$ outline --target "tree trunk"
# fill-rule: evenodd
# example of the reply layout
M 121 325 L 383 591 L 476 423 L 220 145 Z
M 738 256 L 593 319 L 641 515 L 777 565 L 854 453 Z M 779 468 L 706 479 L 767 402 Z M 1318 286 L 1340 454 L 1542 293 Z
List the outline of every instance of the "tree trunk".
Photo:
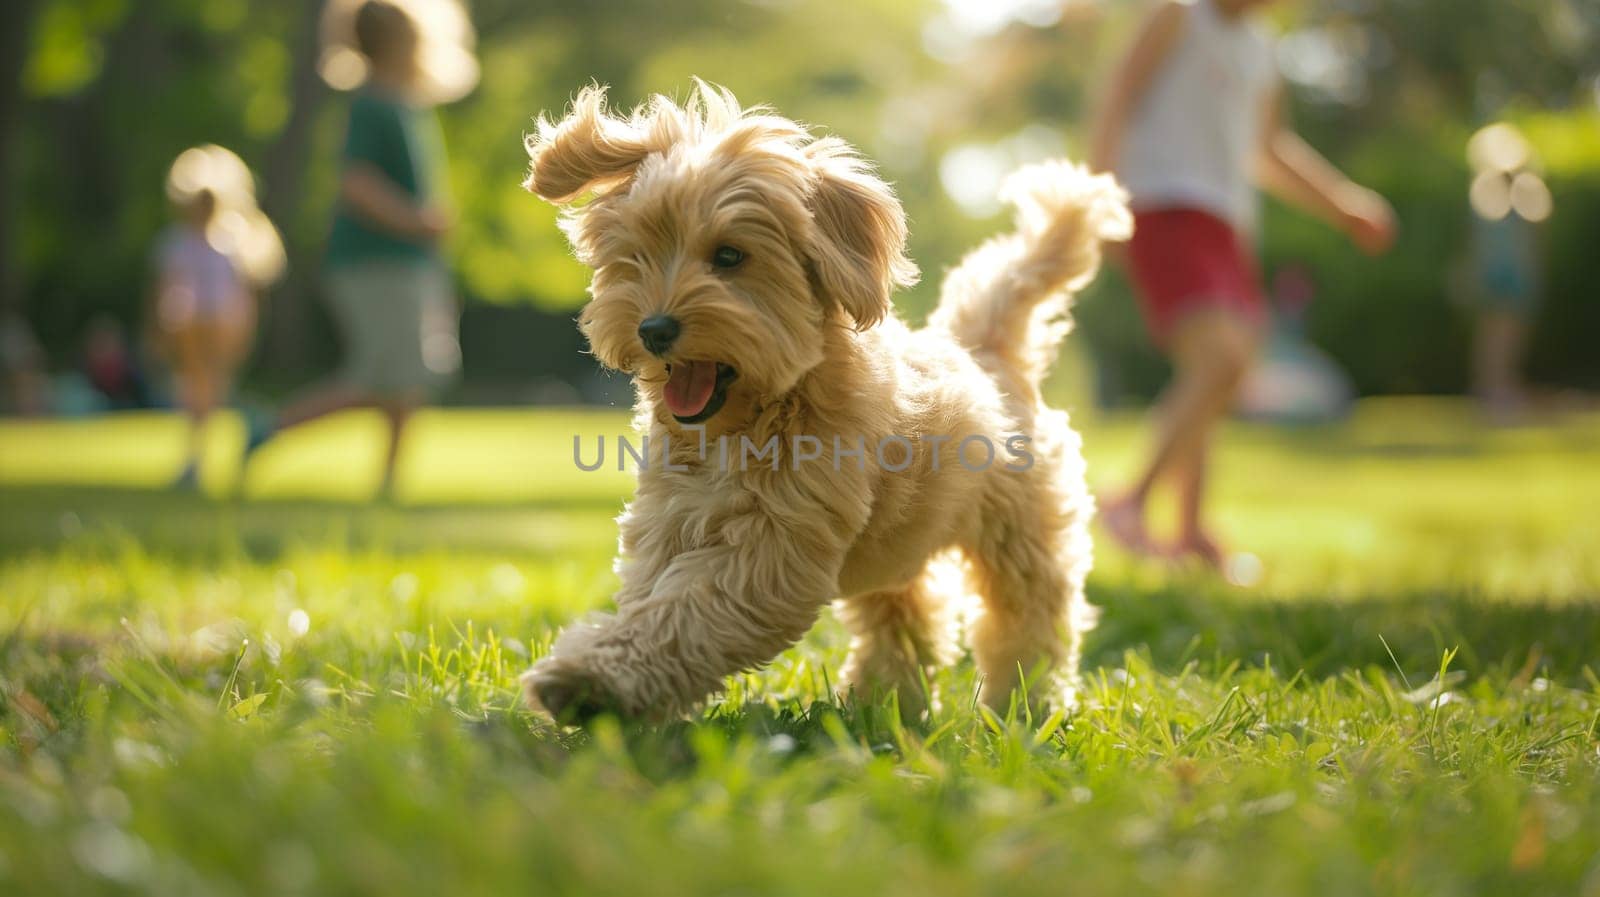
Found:
M 263 344 L 258 355 L 277 370 L 301 374 L 309 363 L 305 332 L 311 321 L 310 304 L 314 297 L 322 231 L 320 223 L 307 221 L 305 187 L 317 117 L 329 94 L 316 71 L 319 52 L 318 26 L 322 0 L 296 0 L 300 18 L 291 40 L 294 51 L 290 83 L 291 114 L 283 130 L 268 153 L 263 166 L 263 207 L 283 234 L 290 265 L 285 279 L 276 287 L 265 310 Z
M 21 267 L 20 234 L 21 194 L 18 171 L 22 132 L 22 80 L 33 16 L 38 0 L 7 0 L 0 3 L 0 322 L 22 312 L 24 284 Z

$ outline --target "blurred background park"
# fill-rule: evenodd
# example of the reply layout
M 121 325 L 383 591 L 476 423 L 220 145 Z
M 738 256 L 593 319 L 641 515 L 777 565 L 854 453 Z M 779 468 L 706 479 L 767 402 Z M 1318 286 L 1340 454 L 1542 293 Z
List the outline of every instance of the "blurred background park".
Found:
M 527 162 L 521 139 L 540 110 L 559 110 L 583 83 L 607 82 L 619 106 L 662 92 L 682 96 L 696 75 L 840 134 L 863 148 L 897 186 L 912 220 L 912 255 L 930 275 L 899 301 L 913 321 L 929 309 L 943 269 L 1001 224 L 993 188 L 1019 162 L 1066 153 L 1081 156 L 1096 90 L 1146 4 L 1096 0 L 552 0 L 538 3 L 480 0 L 472 4 L 482 76 L 478 89 L 439 113 L 449 153 L 449 188 L 458 221 L 446 244 L 462 303 L 463 375 L 445 397 L 446 404 L 628 403 L 627 382 L 600 377 L 570 320 L 583 299 L 587 273 L 570 257 L 550 207 L 517 189 Z M 31 364 L 52 376 L 39 410 L 85 411 L 102 405 L 81 377 L 96 350 L 123 340 L 150 382 L 144 401 L 163 401 L 161 372 L 138 352 L 154 242 L 170 217 L 163 183 L 172 160 L 186 147 L 215 142 L 236 151 L 256 174 L 262 206 L 284 235 L 288 272 L 264 296 L 259 340 L 243 379 L 243 394 L 272 398 L 334 366 L 339 346 L 319 291 L 347 100 L 317 75 L 319 0 L 11 0 L 0 16 L 0 307 L 9 369 Z M 1315 0 L 1274 8 L 1283 36 L 1277 52 L 1299 130 L 1354 177 L 1392 199 L 1402 226 L 1396 250 L 1377 260 L 1358 259 L 1338 233 L 1275 205 L 1268 207 L 1261 246 L 1266 273 L 1290 294 L 1292 323 L 1336 363 L 1358 395 L 1465 393 L 1471 382 L 1471 236 L 1469 136 L 1493 120 L 1512 121 L 1531 143 L 1554 204 L 1538 235 L 1542 295 L 1526 359 L 1529 377 L 1549 391 L 1600 386 L 1595 248 L 1600 242 L 1600 5 L 1590 0 Z M 1083 304 L 1070 372 L 1072 404 L 1120 405 L 1150 399 L 1165 378 L 1124 282 L 1112 273 Z

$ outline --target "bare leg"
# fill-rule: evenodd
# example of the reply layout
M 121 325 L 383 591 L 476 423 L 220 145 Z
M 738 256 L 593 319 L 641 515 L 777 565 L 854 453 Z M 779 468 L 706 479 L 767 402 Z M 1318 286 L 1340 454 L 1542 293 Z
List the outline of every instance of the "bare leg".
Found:
M 1221 570 L 1225 564 L 1225 552 L 1211 534 L 1203 519 L 1204 498 L 1209 477 L 1211 442 L 1209 438 L 1198 444 L 1198 451 L 1184 459 L 1176 474 L 1178 494 L 1178 538 L 1175 548 L 1178 553 L 1195 555 L 1211 568 Z
M 1150 459 L 1140 476 L 1126 492 L 1105 502 L 1101 515 L 1108 529 L 1120 542 L 1137 552 L 1148 554 L 1155 551 L 1145 531 L 1144 513 L 1150 494 L 1158 483 L 1186 467 L 1196 487 L 1202 486 L 1208 441 L 1216 422 L 1226 413 L 1254 356 L 1258 338 L 1254 327 L 1227 312 L 1205 312 L 1184 321 L 1173 336 L 1174 380 L 1163 396 L 1155 444 Z M 1198 520 L 1200 489 L 1195 489 L 1193 520 Z
M 293 428 L 340 411 L 361 407 L 369 407 L 374 404 L 373 398 L 362 388 L 336 382 L 316 387 L 291 401 L 277 416 L 275 430 L 280 431 Z
M 1234 326 L 1223 325 L 1214 332 L 1200 332 L 1197 339 L 1189 339 L 1181 348 L 1183 363 L 1190 368 L 1199 370 L 1216 385 L 1212 401 L 1205 410 L 1209 416 L 1196 421 L 1196 431 L 1187 443 L 1176 469 L 1178 496 L 1178 533 L 1176 552 L 1196 556 L 1213 569 L 1223 570 L 1226 556 L 1204 520 L 1204 505 L 1215 427 L 1231 406 L 1254 358 L 1258 337 L 1253 328 L 1231 322 Z
M 1493 310 L 1480 315 L 1476 332 L 1474 351 L 1474 370 L 1476 391 L 1488 414 L 1498 422 L 1514 422 L 1526 406 L 1525 390 L 1520 371 L 1527 330 L 1525 321 L 1517 315 L 1505 311 Z
M 1146 508 L 1150 495 L 1158 481 L 1160 474 L 1153 459 L 1132 487 L 1124 491 L 1101 496 L 1098 516 L 1103 528 L 1126 550 L 1140 556 L 1158 555 L 1159 550 L 1148 531 L 1146 520 Z M 1179 384 L 1176 379 L 1162 392 L 1153 415 L 1159 444 L 1162 434 L 1171 430 L 1168 421 L 1185 391 L 1179 389 Z
M 420 396 L 408 395 L 382 400 L 379 404 L 385 414 L 388 425 L 388 441 L 380 490 L 380 494 L 385 497 L 391 496 L 394 490 L 395 476 L 399 455 L 406 426 L 420 401 Z
M 190 490 L 198 488 L 201 462 L 203 458 L 206 428 L 209 418 L 209 411 L 197 407 L 195 403 L 186 401 L 185 416 L 188 424 L 186 438 L 185 458 L 174 486 L 179 489 Z
M 366 391 L 358 387 L 333 381 L 313 388 L 292 401 L 273 418 L 249 420 L 242 465 L 248 465 L 255 453 L 270 440 L 285 431 L 343 410 L 374 405 L 374 400 Z
M 206 425 L 221 397 L 221 374 L 219 362 L 215 355 L 217 334 L 206 323 L 192 322 L 172 332 L 172 347 L 175 354 L 178 392 L 188 423 L 186 456 L 176 485 L 185 488 L 194 488 L 198 481 L 199 468 L 203 454 Z

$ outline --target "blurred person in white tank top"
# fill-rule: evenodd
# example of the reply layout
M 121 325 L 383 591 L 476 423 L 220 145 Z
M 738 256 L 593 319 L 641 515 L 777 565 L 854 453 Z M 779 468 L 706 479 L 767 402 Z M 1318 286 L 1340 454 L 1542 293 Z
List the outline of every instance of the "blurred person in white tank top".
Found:
M 1331 223 L 1369 255 L 1386 251 L 1395 237 L 1395 219 L 1386 200 L 1349 180 L 1286 126 L 1271 34 L 1258 12 L 1278 0 L 1162 0 L 1144 21 L 1132 46 L 1113 75 L 1094 127 L 1090 163 L 1099 170 L 1114 171 L 1130 191 L 1137 227 L 1126 257 L 1151 337 L 1171 359 L 1176 374 L 1160 402 L 1160 417 L 1152 456 L 1132 485 L 1102 501 L 1102 520 L 1115 539 L 1139 555 L 1194 556 L 1226 575 L 1226 557 L 1202 516 L 1212 433 L 1229 408 L 1257 352 L 1265 312 L 1254 255 L 1259 214 L 1258 185 Z M 1146 532 L 1145 507 L 1154 486 L 1168 481 L 1177 489 L 1179 528 L 1175 540 L 1160 545 Z

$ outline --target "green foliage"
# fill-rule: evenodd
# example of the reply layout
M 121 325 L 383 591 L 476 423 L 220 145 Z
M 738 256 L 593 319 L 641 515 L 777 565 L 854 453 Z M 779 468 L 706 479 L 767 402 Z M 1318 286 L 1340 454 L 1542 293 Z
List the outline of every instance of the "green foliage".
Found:
M 942 271 L 1005 221 L 973 218 L 947 194 L 951 150 L 975 150 L 1014 165 L 1029 153 L 1073 151 L 1089 117 L 1096 80 L 1124 45 L 1143 2 L 1068 3 L 1057 22 L 1036 28 L 1016 21 L 988 32 L 957 25 L 957 3 L 896 0 L 684 0 L 680 2 L 475 0 L 483 81 L 468 99 L 442 111 L 459 225 L 450 245 L 466 299 L 566 313 L 582 302 L 586 278 L 553 226 L 555 211 L 518 189 L 526 164 L 521 140 L 541 110 L 558 114 L 574 91 L 591 80 L 611 84 L 616 105 L 627 107 L 658 91 L 682 96 L 696 74 L 853 141 L 895 182 L 912 222 L 912 253 L 927 275 L 898 301 L 917 320 L 935 302 Z M 287 380 L 282 355 L 303 366 L 333 345 L 309 317 L 332 195 L 345 100 L 308 78 L 318 0 L 266 3 L 237 0 L 38 0 L 23 75 L 19 215 L 25 310 L 59 365 L 72 362 L 84 321 L 105 310 L 132 324 L 142 315 L 148 253 L 168 215 L 160 189 L 165 169 L 182 148 L 211 140 L 237 150 L 259 173 L 264 200 L 288 238 L 292 272 L 267 315 L 272 336 L 260 373 Z M 1469 0 L 1339 3 L 1279 6 L 1277 16 L 1294 34 L 1332 41 L 1335 69 L 1351 69 L 1348 90 L 1302 84 L 1299 121 L 1320 148 L 1396 196 L 1405 229 L 1398 252 L 1374 264 L 1358 258 L 1328 229 L 1274 208 L 1264 236 L 1268 261 L 1309 263 L 1323 288 L 1311 334 L 1351 369 L 1365 392 L 1459 390 L 1465 375 L 1466 315 L 1449 301 L 1449 272 L 1464 250 L 1462 141 L 1477 118 L 1511 102 L 1550 113 L 1522 115 L 1550 165 L 1559 214 L 1550 229 L 1550 301 L 1535 345 L 1535 372 L 1561 383 L 1587 383 L 1600 376 L 1580 340 L 1596 323 L 1584 261 L 1595 230 L 1597 133 L 1587 94 L 1600 27 L 1589 4 L 1566 0 Z M 1112 285 L 1085 307 L 1085 325 L 1111 397 L 1148 396 L 1162 378 L 1125 289 Z M 473 377 L 521 370 L 522 356 L 500 344 L 467 347 Z M 589 371 L 588 359 L 565 354 L 543 362 L 548 373 L 576 380 Z
M 70 94 L 83 88 L 99 75 L 103 61 L 103 34 L 123 16 L 125 4 L 116 0 L 79 0 L 79 2 L 60 2 L 46 5 L 34 29 L 33 48 L 23 70 L 24 86 L 28 93 L 38 96 L 53 96 Z
M 1463 151 L 1469 130 L 1437 126 L 1430 129 L 1407 129 L 1370 138 L 1350 155 L 1351 171 L 1392 198 L 1402 223 L 1400 242 L 1390 255 L 1369 261 L 1282 215 L 1269 218 L 1266 257 L 1269 265 L 1301 261 L 1313 271 L 1321 291 L 1309 321 L 1309 336 L 1345 364 L 1362 392 L 1459 392 L 1468 386 L 1473 307 L 1468 253 L 1471 212 L 1466 199 L 1471 176 Z M 1600 111 L 1557 116 L 1546 114 L 1530 119 L 1529 138 L 1547 162 L 1547 180 L 1555 198 L 1555 215 L 1541 228 L 1544 289 L 1530 354 L 1532 373 L 1557 383 L 1592 385 L 1597 382 L 1586 334 L 1600 327 L 1600 307 L 1592 299 L 1593 246 L 1600 215 Z
M 1467 134 L 1453 128 L 1388 132 L 1376 135 L 1353 151 L 1348 162 L 1352 176 L 1383 193 L 1394 206 L 1402 227 L 1396 247 L 1383 257 L 1368 259 L 1343 240 L 1330 240 L 1326 225 L 1274 207 L 1265 222 L 1264 261 L 1268 271 L 1286 263 L 1306 265 L 1319 289 L 1308 319 L 1308 333 L 1350 372 L 1361 392 L 1459 392 L 1467 386 L 1470 313 L 1451 292 L 1454 271 L 1465 266 L 1470 217 L 1466 191 L 1471 179 L 1464 152 Z
M 1595 383 L 1593 334 L 1600 333 L 1600 301 L 1596 301 L 1594 250 L 1600 230 L 1600 109 L 1586 116 L 1561 116 L 1544 113 L 1526 114 L 1515 119 L 1541 153 L 1555 202 L 1553 216 L 1541 233 L 1546 269 L 1546 300 L 1530 350 L 1532 372 L 1554 383 Z
M 131 323 L 141 315 L 150 274 L 146 260 L 169 217 L 163 186 L 168 167 L 182 149 L 212 141 L 238 151 L 260 176 L 290 113 L 291 36 L 296 35 L 304 4 L 155 0 L 126 3 L 109 0 L 56 0 L 42 4 L 25 75 L 21 166 L 22 266 L 27 275 L 24 307 L 47 346 L 70 361 L 82 323 L 96 312 L 109 312 Z M 325 230 L 326 199 L 306 203 L 301 219 L 277 222 L 293 238 L 301 226 Z
M 829 700 L 846 641 L 831 620 L 765 670 L 730 680 L 728 694 L 695 720 L 651 730 L 558 731 L 518 709 L 516 679 L 561 625 L 607 599 L 616 505 L 628 482 L 572 471 L 565 436 L 615 432 L 623 417 L 453 412 L 421 420 L 405 506 L 345 504 L 343 457 L 374 465 L 379 433 L 354 416 L 294 434 L 267 455 L 248 504 L 89 484 L 159 482 L 182 448 L 177 420 L 158 418 L 0 427 L 0 865 L 4 894 L 850 894 L 1588 894 L 1600 885 L 1600 688 L 1591 647 L 1600 640 L 1597 419 L 1514 433 L 1483 433 L 1453 404 L 1365 404 L 1350 425 L 1291 435 L 1241 427 L 1230 434 L 1218 495 L 1230 533 L 1262 554 L 1268 577 L 1254 593 L 1102 557 L 1089 589 L 1105 616 L 1090 641 L 1080 709 L 1042 719 L 977 711 L 969 662 L 938 676 L 943 705 L 927 723 L 903 727 L 892 705 Z M 1142 434 L 1120 418 L 1087 430 L 1092 470 L 1110 471 Z M 123 466 L 128 444 L 146 445 L 144 468 Z

